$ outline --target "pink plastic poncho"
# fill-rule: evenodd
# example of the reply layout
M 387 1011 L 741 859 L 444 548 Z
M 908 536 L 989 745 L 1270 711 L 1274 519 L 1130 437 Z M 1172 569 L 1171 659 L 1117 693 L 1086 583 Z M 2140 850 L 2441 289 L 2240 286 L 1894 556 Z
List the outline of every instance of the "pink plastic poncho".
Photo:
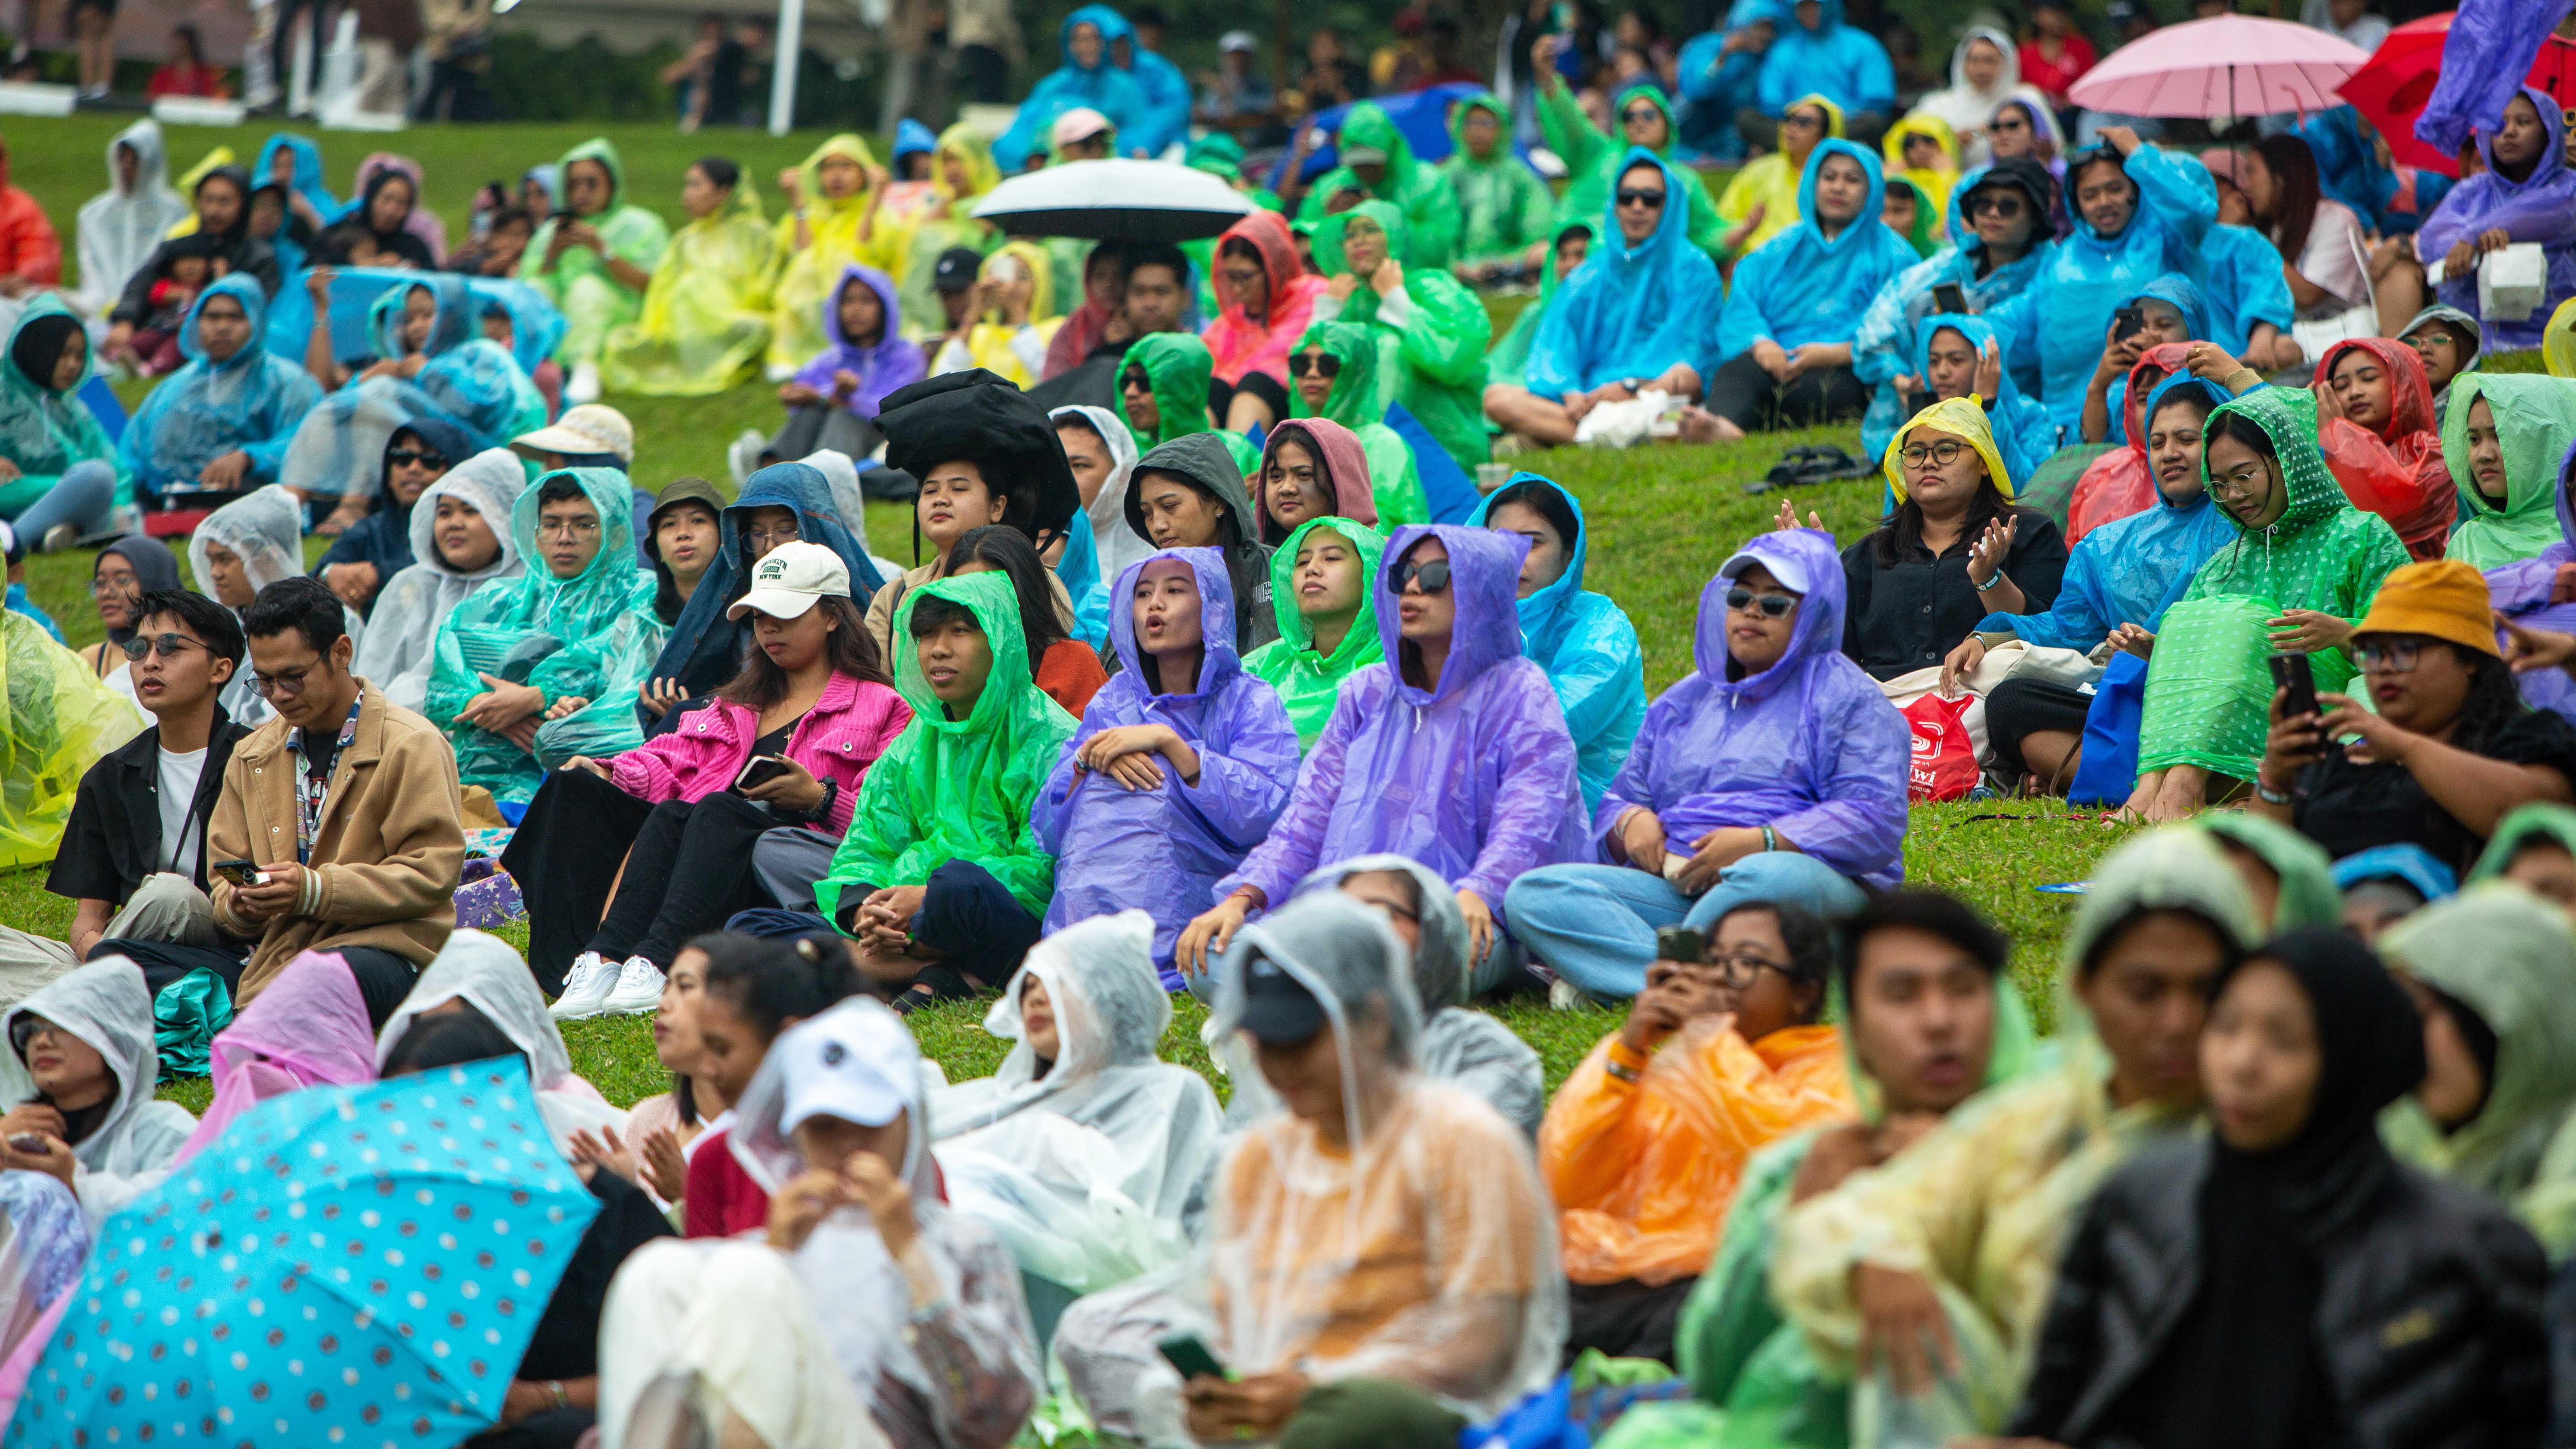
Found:
M 365 1001 L 343 957 L 337 952 L 306 951 L 293 959 L 210 1044 L 210 1074 L 215 1084 L 213 1100 L 175 1159 L 183 1163 L 217 1138 L 233 1120 L 265 1100 L 316 1085 L 354 1085 L 376 1081 L 376 1043 Z
M 1229 241 L 1243 240 L 1259 252 L 1268 284 L 1266 318 L 1256 324 L 1239 305 L 1230 302 L 1200 336 L 1214 358 L 1213 377 L 1227 383 L 1237 382 L 1248 372 L 1261 372 L 1286 385 L 1288 353 L 1310 325 L 1315 301 L 1325 288 L 1325 278 L 1303 272 L 1287 223 L 1275 212 L 1256 210 L 1219 237 L 1218 256 Z

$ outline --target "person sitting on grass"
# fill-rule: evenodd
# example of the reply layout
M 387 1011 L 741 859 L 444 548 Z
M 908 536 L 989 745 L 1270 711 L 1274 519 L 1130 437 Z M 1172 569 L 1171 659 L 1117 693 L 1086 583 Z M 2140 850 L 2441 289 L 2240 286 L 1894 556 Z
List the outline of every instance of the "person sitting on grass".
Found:
M 1363 325 L 1398 371 L 1394 380 L 1380 379 L 1380 397 L 1405 409 L 1460 469 L 1471 470 L 1490 455 L 1480 397 L 1485 380 L 1483 358 L 1491 336 L 1491 319 L 1474 294 L 1444 271 L 1410 267 L 1403 261 L 1409 220 L 1385 201 L 1368 201 L 1326 218 L 1314 228 L 1314 258 L 1329 283 L 1314 305 L 1315 323 L 1345 322 Z
M 1299 738 L 1301 751 L 1311 751 L 1332 715 L 1343 680 L 1384 657 L 1372 586 L 1385 548 L 1384 536 L 1351 520 L 1327 514 L 1307 521 L 1288 535 L 1271 557 L 1271 604 L 1279 637 L 1244 656 L 1245 671 L 1266 681 L 1278 693 Z
M 521 574 L 526 566 L 512 537 L 511 520 L 518 499 L 525 490 L 526 473 L 517 455 L 496 447 L 458 461 L 420 491 L 410 508 L 408 550 L 417 561 L 392 574 L 378 592 L 370 626 L 354 658 L 353 668 L 382 688 L 393 703 L 416 710 L 423 707 L 435 658 L 436 635 L 448 616 L 486 587 Z
M 301 366 L 260 346 L 269 303 L 257 280 L 237 272 L 210 285 L 198 297 L 180 331 L 181 350 L 189 361 L 153 388 L 127 424 L 119 442 L 119 466 L 146 498 L 158 501 L 173 488 L 231 496 L 274 481 L 298 425 L 319 400 L 322 391 Z
M 1390 521 L 1381 515 L 1366 457 L 1355 435 L 1340 425 L 1321 419 L 1288 419 L 1269 431 L 1259 467 L 1252 479 L 1252 505 L 1263 547 L 1275 550 L 1293 530 L 1317 516 L 1340 516 L 1385 533 L 1407 522 L 1427 521 L 1427 516 Z
M 1606 595 L 1583 588 L 1590 538 L 1579 501 L 1564 487 L 1535 473 L 1521 472 L 1480 504 L 1468 523 L 1518 534 L 1530 542 L 1517 589 L 1525 654 L 1546 669 L 1576 744 L 1578 777 L 1587 811 L 1595 806 L 1624 762 L 1647 710 L 1642 649 L 1630 618 Z
M 2459 521 L 2445 547 L 2445 557 L 2463 560 L 2485 572 L 2537 557 L 2563 539 L 2556 508 L 2560 467 L 2576 445 L 2576 391 L 2559 378 L 2464 374 L 2450 390 L 2455 403 L 2446 412 L 2441 408 L 2442 455 L 2457 492 Z
M 1365 456 L 1382 528 L 1431 522 L 1420 466 L 1411 444 L 1387 420 L 1403 410 L 1379 394 L 1377 380 L 1382 355 L 1372 330 L 1352 321 L 1317 322 L 1301 337 L 1287 360 L 1290 382 L 1290 418 L 1329 420 L 1351 431 Z
M 185 1107 L 153 1096 L 159 1073 L 151 992 L 143 972 L 122 955 L 108 955 L 79 967 L 32 992 L 0 1014 L 0 1037 L 5 1039 L 11 1078 L 3 1089 L 9 1101 L 0 1129 L 0 1181 L 15 1182 L 24 1174 L 42 1174 L 70 1191 L 93 1233 L 109 1216 L 162 1184 L 197 1123 Z
M 395 428 L 384 445 L 374 510 L 344 529 L 310 572 L 363 617 L 372 619 L 375 602 L 394 576 L 418 560 L 412 541 L 413 510 L 431 484 L 481 450 L 469 433 L 437 413 L 424 413 Z
M 1892 389 L 1910 404 L 1902 416 L 1909 418 L 1933 401 L 1971 398 L 1988 413 L 1999 449 L 2016 492 L 2026 486 L 2059 445 L 2059 427 L 2043 406 L 2021 393 L 2001 340 L 1990 325 L 1975 316 L 1937 313 L 1924 317 L 1917 331 L 1917 343 L 1908 372 L 1889 379 Z M 1867 419 L 1862 443 L 1866 454 L 1884 462 L 1893 431 L 1873 450 Z M 1880 413 L 1874 400 L 1870 417 Z
M 526 963 L 511 944 L 486 932 L 464 927 L 454 932 L 408 993 L 383 1016 L 377 1031 L 376 1061 L 389 1075 L 392 1060 L 411 1031 L 451 1018 L 467 1018 L 498 1032 L 527 1063 L 531 1089 L 554 1145 L 577 1162 L 584 1160 L 585 1144 L 619 1141 L 628 1115 L 606 1102 L 595 1086 L 574 1072 L 567 1046 Z
M 2416 351 L 2406 344 L 2378 337 L 2338 342 L 2318 362 L 2312 387 L 2318 412 L 2318 443 L 2329 469 L 2355 506 L 2385 518 L 2416 561 L 2440 558 L 2452 532 L 2460 496 L 2446 462 L 2429 384 Z
M 1278 637 L 1270 590 L 1271 550 L 1262 543 L 1260 522 L 1245 488 L 1243 471 L 1231 449 L 1219 442 L 1221 435 L 1201 431 L 1154 447 L 1141 456 L 1132 474 L 1125 504 L 1130 530 L 1160 550 L 1209 547 L 1221 551 L 1237 608 L 1234 624 L 1238 651 L 1248 654 Z

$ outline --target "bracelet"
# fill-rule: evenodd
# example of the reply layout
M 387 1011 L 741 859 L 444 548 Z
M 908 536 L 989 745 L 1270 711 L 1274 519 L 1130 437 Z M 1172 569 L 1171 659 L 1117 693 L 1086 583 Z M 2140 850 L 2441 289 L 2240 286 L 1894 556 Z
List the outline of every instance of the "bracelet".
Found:
M 2293 803 L 2292 797 L 2289 793 L 2275 790 L 2265 783 L 2258 773 L 2254 783 L 2255 793 L 2260 800 L 2267 804 L 2279 807 L 2287 807 Z
M 2007 577 L 2003 569 L 1999 568 L 1985 583 L 1975 583 L 1972 579 L 1972 586 L 1976 592 L 1982 594 L 1990 592 L 2005 582 Z
M 549 1380 L 546 1385 L 551 1399 L 552 1407 L 559 1410 L 573 1408 L 564 1384 L 561 1380 Z
M 1775 852 L 1779 849 L 1776 831 L 1772 825 L 1766 824 L 1760 827 L 1763 843 L 1763 852 Z
M 839 784 L 837 779 L 823 781 L 823 796 L 812 810 L 806 813 L 806 818 L 811 821 L 821 821 L 827 818 L 837 798 L 839 791 Z
M 1613 1059 L 1605 1059 L 1603 1065 L 1608 1074 L 1624 1082 L 1635 1084 L 1641 1080 L 1641 1073 L 1636 1069 L 1625 1065 Z

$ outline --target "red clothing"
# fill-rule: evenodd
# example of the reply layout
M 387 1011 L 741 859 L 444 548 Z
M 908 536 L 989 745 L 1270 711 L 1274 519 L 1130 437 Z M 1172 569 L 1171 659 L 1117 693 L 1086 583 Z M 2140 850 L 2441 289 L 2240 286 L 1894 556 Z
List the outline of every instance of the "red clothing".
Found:
M 766 1227 L 769 1196 L 731 1154 L 725 1130 L 705 1134 L 689 1157 L 684 1208 L 686 1238 L 723 1237 Z
M 1091 302 L 1087 301 L 1066 317 L 1050 341 L 1040 381 L 1050 380 L 1078 366 L 1103 340 L 1110 313 Z
M 2021 81 L 2040 89 L 2056 106 L 2068 105 L 2068 92 L 2073 83 L 2093 67 L 2097 59 L 2094 47 L 2082 35 L 2070 34 L 2061 41 L 2062 61 L 2052 62 L 2044 55 L 2036 41 L 2026 41 L 2019 47 L 2018 56 Z
M 2319 387 L 2325 387 L 2336 365 L 2356 348 L 2377 359 L 2389 376 L 2392 415 L 2384 430 L 2375 434 L 2343 418 L 2325 418 L 2319 426 L 2318 443 L 2329 469 L 2356 507 L 2379 515 L 2393 527 L 2415 562 L 2443 558 L 2458 504 L 2458 489 L 2452 480 L 2435 426 L 2431 390 L 2417 353 L 2404 342 L 2373 338 L 2339 342 L 2328 348 L 2313 374 Z
M 49 287 L 60 284 L 63 257 L 61 240 L 41 205 L 27 192 L 9 183 L 9 165 L 5 146 L 0 146 L 0 275 L 15 275 L 34 286 Z
M 1096 653 L 1080 640 L 1066 640 L 1053 645 L 1045 652 L 1033 677 L 1034 684 L 1078 720 L 1091 698 L 1107 681 L 1107 676 Z
M 174 62 L 157 68 L 147 83 L 147 98 L 154 99 L 169 96 L 229 99 L 229 92 L 222 82 L 222 69 L 202 63 L 193 67 L 184 67 Z

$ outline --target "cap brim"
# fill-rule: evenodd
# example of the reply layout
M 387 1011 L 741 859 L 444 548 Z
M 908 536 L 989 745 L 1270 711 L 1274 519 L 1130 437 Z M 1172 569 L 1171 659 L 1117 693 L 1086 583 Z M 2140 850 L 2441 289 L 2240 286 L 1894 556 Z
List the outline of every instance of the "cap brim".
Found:
M 1737 579 L 1746 569 L 1758 565 L 1769 571 L 1780 584 L 1803 595 L 1814 591 L 1804 569 L 1796 560 L 1772 558 L 1749 550 L 1732 555 L 1718 570 L 1719 577 Z
M 906 1104 L 895 1093 L 845 1078 L 838 1078 L 819 1088 L 805 1100 L 792 1103 L 782 1115 L 779 1131 L 791 1135 L 797 1127 L 814 1117 L 827 1115 L 868 1128 L 885 1127 L 903 1113 Z
M 772 587 L 755 587 L 727 609 L 727 619 L 737 620 L 754 611 L 782 620 L 799 618 L 816 606 L 823 593 Z
M 1269 1046 L 1293 1046 L 1312 1040 L 1328 1023 L 1328 1017 L 1320 1001 L 1309 993 L 1264 993 L 1248 996 L 1241 1017 L 1241 1027 L 1259 1043 Z
M 589 454 L 614 453 L 615 449 L 600 439 L 558 426 L 552 426 L 512 438 L 511 447 L 525 447 L 550 452 L 573 454 Z

